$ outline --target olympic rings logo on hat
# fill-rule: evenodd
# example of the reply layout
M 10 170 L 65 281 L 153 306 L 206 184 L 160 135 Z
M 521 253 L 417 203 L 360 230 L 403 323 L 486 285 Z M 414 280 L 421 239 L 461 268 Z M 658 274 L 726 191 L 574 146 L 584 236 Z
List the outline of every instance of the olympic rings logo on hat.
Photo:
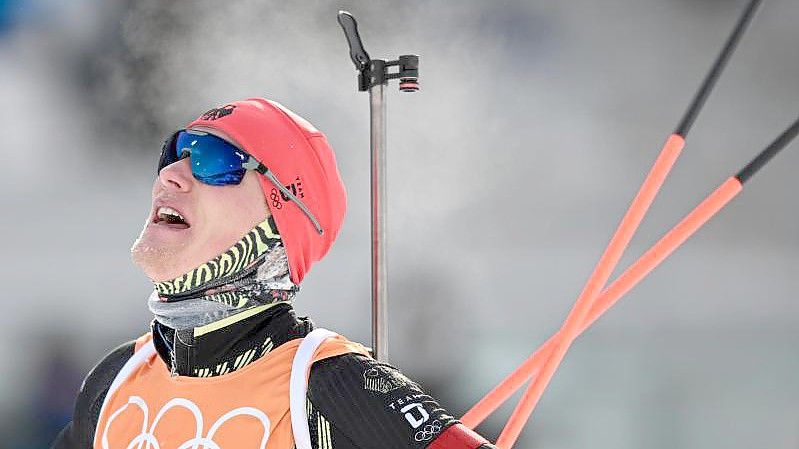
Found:
M 167 402 L 157 413 L 152 423 L 148 429 L 149 407 L 141 397 L 135 396 L 130 396 L 127 403 L 114 412 L 109 418 L 102 435 L 101 443 L 103 449 L 109 449 L 108 431 L 115 419 L 132 404 L 140 409 L 143 415 L 143 420 L 140 433 L 127 444 L 127 448 L 150 449 L 162 447 L 161 443 L 155 437 L 154 432 L 161 418 L 172 408 L 182 408 L 188 410 L 193 416 L 195 420 L 195 436 L 177 446 L 183 449 L 220 449 L 220 445 L 212 439 L 221 426 L 231 419 L 238 416 L 250 416 L 255 418 L 262 424 L 264 432 L 259 448 L 264 449 L 270 436 L 270 421 L 267 415 L 262 411 L 252 407 L 242 407 L 231 410 L 220 417 L 213 423 L 204 437 L 203 434 L 203 420 L 202 412 L 196 404 L 190 400 L 182 398 L 175 398 Z

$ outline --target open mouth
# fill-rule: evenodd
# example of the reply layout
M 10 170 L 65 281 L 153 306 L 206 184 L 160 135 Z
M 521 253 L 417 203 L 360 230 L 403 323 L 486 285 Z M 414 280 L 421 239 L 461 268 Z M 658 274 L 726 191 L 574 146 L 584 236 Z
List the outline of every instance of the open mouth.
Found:
M 186 219 L 176 210 L 170 207 L 165 206 L 161 206 L 157 208 L 153 223 L 163 225 L 177 229 L 188 229 L 190 226 Z

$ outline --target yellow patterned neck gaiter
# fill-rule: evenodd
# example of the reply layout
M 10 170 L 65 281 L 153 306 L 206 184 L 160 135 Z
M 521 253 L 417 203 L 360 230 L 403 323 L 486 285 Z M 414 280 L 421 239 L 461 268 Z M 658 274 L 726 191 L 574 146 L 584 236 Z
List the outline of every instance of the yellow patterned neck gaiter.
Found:
M 271 215 L 255 227 L 229 249 L 213 259 L 174 279 L 155 283 L 155 289 L 148 302 L 150 309 L 161 324 L 174 329 L 185 329 L 203 326 L 247 312 L 248 317 L 277 303 L 290 302 L 300 288 L 290 281 L 288 262 L 283 244 Z

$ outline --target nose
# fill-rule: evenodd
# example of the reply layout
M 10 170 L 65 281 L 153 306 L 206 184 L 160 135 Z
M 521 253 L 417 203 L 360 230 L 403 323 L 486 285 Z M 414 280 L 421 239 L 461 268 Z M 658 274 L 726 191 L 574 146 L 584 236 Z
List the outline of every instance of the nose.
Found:
M 183 192 L 187 192 L 191 190 L 194 179 L 191 170 L 190 159 L 188 157 L 177 161 L 163 168 L 159 173 L 159 180 L 162 185 L 167 190 Z

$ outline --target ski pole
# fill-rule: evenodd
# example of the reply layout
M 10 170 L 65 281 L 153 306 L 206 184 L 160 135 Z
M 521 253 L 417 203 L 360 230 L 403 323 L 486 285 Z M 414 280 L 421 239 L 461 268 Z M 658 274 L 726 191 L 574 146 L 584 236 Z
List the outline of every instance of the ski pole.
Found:
M 539 360 L 546 360 L 539 375 L 534 379 L 517 406 L 497 442 L 497 446 L 502 449 L 511 448 L 536 405 L 564 352 L 556 353 L 563 345 L 567 347 L 573 340 L 621 297 L 628 292 L 678 248 L 710 219 L 742 191 L 743 185 L 799 134 L 799 118 L 773 142 L 742 169 L 723 183 L 622 274 L 601 296 L 586 317 L 586 321 L 567 323 L 577 330 L 573 333 L 567 333 L 569 328 L 565 326 L 566 331 L 562 330 L 548 341 L 542 349 Z M 540 363 L 533 366 L 534 370 L 539 368 Z
M 685 139 L 692 125 L 702 108 L 762 0 L 752 0 L 742 14 L 680 121 L 676 129 L 667 139 L 660 153 L 631 204 L 578 298 L 572 313 L 580 313 L 584 315 L 591 303 L 605 285 L 620 259 L 685 145 Z M 530 367 L 537 351 L 468 411 L 460 420 L 467 426 L 473 429 L 503 403 L 531 377 Z
M 358 31 L 356 19 L 348 12 L 339 10 L 337 19 L 345 34 L 350 50 L 350 56 L 358 71 L 358 91 L 369 91 L 370 105 L 370 192 L 371 214 L 371 291 L 372 311 L 371 315 L 372 337 L 372 351 L 376 359 L 383 362 L 388 362 L 388 298 L 386 252 L 386 117 L 385 87 L 390 79 L 399 79 L 399 90 L 406 92 L 414 92 L 419 89 L 418 78 L 418 55 L 403 55 L 393 61 L 378 59 L 371 59 L 365 50 Z M 389 73 L 388 68 L 398 66 L 398 72 Z

